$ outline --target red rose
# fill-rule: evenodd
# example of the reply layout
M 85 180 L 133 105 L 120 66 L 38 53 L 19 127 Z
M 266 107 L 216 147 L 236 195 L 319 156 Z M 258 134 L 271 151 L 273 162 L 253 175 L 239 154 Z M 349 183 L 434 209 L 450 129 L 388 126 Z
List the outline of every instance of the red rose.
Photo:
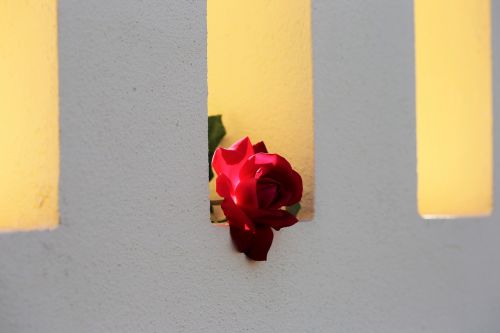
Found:
M 301 200 L 303 188 L 301 176 L 294 170 L 286 159 L 276 154 L 269 154 L 263 141 L 253 146 L 247 136 L 237 142 L 228 149 L 218 148 L 213 157 L 212 165 L 217 175 L 216 186 L 217 193 L 224 198 L 221 206 L 228 220 L 231 237 L 238 251 L 245 253 L 248 257 L 254 260 L 266 260 L 268 251 L 272 243 L 273 237 L 272 228 L 276 230 L 293 225 L 298 221 L 296 217 L 286 211 L 282 207 L 294 205 Z

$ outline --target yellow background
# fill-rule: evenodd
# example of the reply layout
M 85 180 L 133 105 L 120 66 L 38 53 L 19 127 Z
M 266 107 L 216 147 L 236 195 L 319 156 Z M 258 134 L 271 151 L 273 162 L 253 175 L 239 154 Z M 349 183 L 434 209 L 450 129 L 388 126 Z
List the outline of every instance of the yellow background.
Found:
M 492 209 L 493 189 L 492 74 L 491 47 L 491 13 L 489 0 L 415 0 L 416 68 L 417 126 L 418 154 L 418 201 L 420 214 L 424 216 L 477 216 L 490 214 Z
M 311 21 L 311 0 L 230 0 L 208 0 L 208 111 L 209 115 L 221 114 L 228 133 L 221 146 L 228 146 L 247 134 L 254 143 L 264 140 L 270 152 L 277 153 L 288 159 L 296 170 L 302 175 L 304 183 L 301 218 L 307 219 L 313 216 L 314 174 L 313 93 L 312 70 Z M 212 187 L 211 198 L 216 196 Z
M 58 126 L 57 28 L 57 8 L 55 0 L 0 0 L 0 231 L 40 229 L 54 227 L 58 222 L 58 183 L 59 161 Z

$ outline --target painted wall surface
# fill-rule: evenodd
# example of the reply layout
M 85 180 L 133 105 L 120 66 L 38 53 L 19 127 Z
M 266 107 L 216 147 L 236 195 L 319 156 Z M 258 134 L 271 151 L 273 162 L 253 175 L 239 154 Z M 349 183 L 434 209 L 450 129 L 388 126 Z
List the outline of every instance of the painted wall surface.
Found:
M 232 250 L 227 230 L 210 225 L 207 218 L 206 159 L 206 39 L 204 1 L 97 1 L 60 0 L 61 174 L 61 226 L 55 231 L 12 234 L 0 236 L 0 332 L 481 332 L 500 331 L 500 218 L 497 209 L 490 218 L 424 222 L 416 213 L 415 85 L 414 80 L 413 7 L 412 1 L 315 0 L 313 5 L 316 141 L 316 214 L 312 223 L 301 223 L 277 234 L 267 263 L 252 263 Z M 495 91 L 499 96 L 500 78 L 500 1 L 493 0 L 495 67 Z M 500 141 L 496 136 L 496 156 L 500 156 Z M 500 133 L 500 121 L 495 119 L 495 133 Z
M 0 0 L 0 231 L 46 229 L 55 227 L 58 222 L 59 138 L 57 34 L 57 0 Z
M 457 216 L 466 217 L 491 215 L 493 201 L 493 139 L 491 29 L 491 0 L 416 0 L 415 5 L 415 42 L 416 84 L 418 204 L 420 214 L 424 216 Z

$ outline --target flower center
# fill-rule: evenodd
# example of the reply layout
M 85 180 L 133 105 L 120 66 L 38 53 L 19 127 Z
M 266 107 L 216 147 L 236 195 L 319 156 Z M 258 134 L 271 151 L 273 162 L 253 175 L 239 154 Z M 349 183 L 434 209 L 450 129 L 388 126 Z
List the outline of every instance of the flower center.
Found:
M 265 180 L 261 181 L 259 180 L 257 184 L 257 196 L 260 208 L 267 208 L 275 202 L 278 197 L 279 193 L 279 183 L 271 180 Z

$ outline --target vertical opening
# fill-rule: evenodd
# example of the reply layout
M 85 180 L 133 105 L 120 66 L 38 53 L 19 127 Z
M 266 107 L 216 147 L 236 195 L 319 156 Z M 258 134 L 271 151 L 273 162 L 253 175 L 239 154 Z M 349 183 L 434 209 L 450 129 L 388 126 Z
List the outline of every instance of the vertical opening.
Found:
M 493 141 L 491 31 L 491 15 L 490 0 L 415 0 L 416 86 L 418 177 L 418 205 L 420 214 L 424 217 L 461 217 L 489 215 L 492 211 L 493 189 Z
M 312 59 L 311 26 L 311 0 L 251 0 L 207 0 L 208 51 L 208 115 L 221 114 L 227 131 L 221 146 L 228 146 L 244 136 L 249 136 L 254 142 L 265 141 L 269 151 L 285 156 L 302 176 L 304 183 L 304 194 L 302 200 L 301 220 L 311 218 L 313 213 L 314 173 Z M 216 195 L 212 183 L 212 196 Z
M 1 0 L 0 5 L 0 231 L 27 230 L 56 227 L 58 220 L 58 178 L 59 168 L 58 119 L 57 34 L 57 9 L 55 0 Z

